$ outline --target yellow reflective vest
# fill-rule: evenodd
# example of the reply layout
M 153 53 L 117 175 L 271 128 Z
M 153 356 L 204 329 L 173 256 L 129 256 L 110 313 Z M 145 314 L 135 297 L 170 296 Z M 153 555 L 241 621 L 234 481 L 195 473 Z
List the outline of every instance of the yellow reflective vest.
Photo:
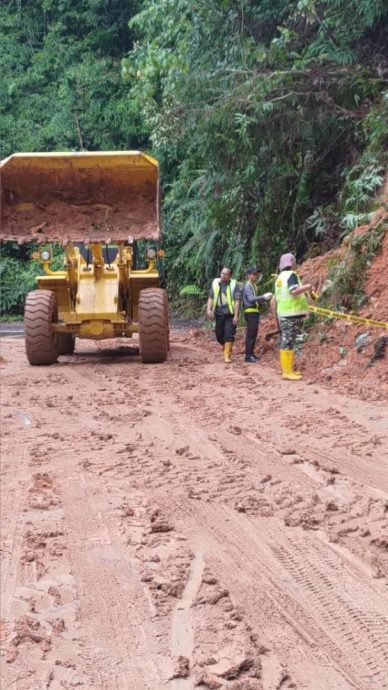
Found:
M 237 281 L 233 279 L 231 279 L 226 288 L 226 298 L 228 307 L 230 314 L 234 314 L 234 306 L 235 302 L 233 296 Z M 212 283 L 213 295 L 213 311 L 215 311 L 220 292 L 220 278 L 215 278 Z
M 244 313 L 260 313 L 259 307 L 257 303 L 256 302 L 256 306 L 250 306 L 246 308 L 244 306 Z M 247 285 L 248 284 L 251 285 L 251 286 L 253 290 L 254 296 L 257 296 L 257 292 L 256 285 L 248 281 Z
M 293 272 L 297 277 L 299 286 L 301 283 L 299 276 L 294 271 L 288 270 L 284 270 L 278 276 L 275 285 L 275 294 L 277 306 L 277 314 L 279 317 L 300 316 L 304 316 L 308 311 L 308 305 L 306 296 L 304 294 L 293 296 L 288 287 L 288 280 Z

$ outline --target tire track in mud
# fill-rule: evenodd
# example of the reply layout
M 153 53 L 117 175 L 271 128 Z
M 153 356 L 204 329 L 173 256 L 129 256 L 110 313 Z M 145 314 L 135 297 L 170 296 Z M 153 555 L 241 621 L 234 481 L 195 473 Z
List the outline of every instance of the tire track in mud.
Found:
M 23 593 L 24 585 L 30 582 L 30 573 L 26 573 L 26 554 L 29 514 L 26 510 L 31 483 L 31 450 L 34 434 L 30 418 L 18 409 L 2 415 L 1 472 L 2 476 L 0 508 L 2 533 L 1 554 L 1 649 L 1 676 L 7 687 L 16 684 L 19 690 L 46 685 L 49 681 L 51 671 L 46 668 L 41 673 L 38 685 L 26 681 L 26 666 L 28 669 L 28 654 L 13 667 L 12 663 L 24 648 L 29 646 L 28 642 L 39 642 L 50 645 L 50 633 L 44 630 L 37 618 L 28 618 L 27 614 L 31 609 L 31 592 Z M 34 562 L 29 570 L 34 581 L 37 571 Z M 28 619 L 34 626 L 34 630 L 29 630 Z M 12 440 L 3 441 L 6 436 L 11 436 Z M 1 413 L 5 413 L 2 405 Z
M 46 472 L 30 473 L 26 466 L 24 474 L 31 478 L 25 482 L 23 508 L 19 520 L 21 527 L 21 547 L 16 563 L 17 581 L 9 600 L 9 631 L 4 643 L 7 666 L 2 676 L 12 684 L 16 682 L 19 690 L 51 687 L 53 683 L 66 682 L 73 674 L 73 663 L 69 661 L 70 645 L 66 639 L 67 626 L 74 613 L 71 580 L 70 574 L 66 576 L 66 562 L 64 536 L 59 494 L 54 477 Z M 31 467 L 33 458 L 33 445 L 29 454 Z M 38 658 L 39 664 L 33 669 Z
M 171 628 L 171 655 L 178 660 L 178 668 L 173 675 L 174 676 L 171 680 L 171 690 L 194 690 L 194 680 L 190 672 L 193 660 L 194 633 L 190 610 L 194 603 L 201 583 L 204 565 L 202 552 L 199 550 L 195 555 L 190 568 L 189 577 L 182 595 L 175 608 L 172 619 Z M 180 663 L 181 671 L 179 668 Z
M 234 572 L 236 591 L 245 581 L 248 592 L 245 602 L 257 612 L 256 625 L 266 633 L 266 621 L 258 613 L 262 597 L 272 602 L 281 617 L 285 616 L 302 638 L 307 634 L 333 665 L 358 688 L 388 688 L 388 643 L 386 634 L 388 615 L 386 600 L 370 590 L 365 580 L 349 568 L 344 570 L 340 559 L 317 540 L 305 534 L 286 535 L 272 519 L 271 526 L 263 525 L 263 520 L 248 521 L 244 518 L 235 516 L 230 510 L 205 506 L 191 508 L 192 523 L 180 524 L 180 529 L 196 535 L 196 540 L 204 545 L 205 556 L 218 565 L 218 572 Z M 174 512 L 184 514 L 182 507 L 175 506 Z M 298 669 L 291 669 L 296 676 Z
M 188 427 L 199 426 L 204 448 L 210 439 L 218 445 L 224 460 L 229 453 L 229 465 L 238 464 L 255 486 L 254 476 L 256 472 L 271 473 L 273 485 L 280 480 L 293 486 L 296 500 L 300 490 L 313 492 L 319 488 L 319 496 L 329 507 L 329 512 L 324 516 L 319 504 L 315 510 L 308 509 L 307 520 L 327 523 L 328 537 L 353 550 L 359 558 L 366 558 L 366 562 L 375 570 L 377 577 L 380 572 L 388 574 L 388 556 L 384 550 L 384 534 L 388 529 L 388 514 L 384 510 L 388 495 L 381 488 L 384 484 L 383 480 L 388 474 L 388 463 L 383 451 L 384 445 L 373 446 L 379 454 L 374 460 L 363 461 L 358 455 L 346 454 L 345 465 L 351 467 L 350 476 L 342 471 L 343 451 L 340 458 L 329 448 L 326 453 L 311 450 L 310 437 L 305 434 L 303 442 L 295 441 L 293 431 L 287 431 L 288 436 L 275 434 L 275 441 L 262 429 L 277 429 L 277 419 L 270 419 L 265 424 L 247 425 L 246 412 L 250 420 L 254 404 L 237 404 L 236 391 L 227 395 L 223 401 L 227 421 L 230 406 L 234 407 L 235 415 L 229 417 L 229 423 L 223 423 L 222 431 L 218 429 L 219 419 L 223 419 L 223 415 L 211 408 L 205 391 L 208 384 L 205 379 L 197 383 L 203 394 L 192 396 L 193 385 L 182 384 L 175 392 L 175 409 L 180 407 L 183 411 L 181 415 L 170 413 L 174 419 L 174 430 L 182 429 L 181 419 L 192 420 Z M 369 501 L 381 504 L 380 517 L 371 514 L 367 504 L 360 511 L 357 507 L 361 496 L 369 497 Z M 251 382 L 251 374 L 234 374 L 239 383 L 247 378 Z M 338 422 L 338 408 L 330 408 L 333 419 Z M 157 389 L 167 391 L 167 381 Z M 350 515 L 348 524 L 343 525 L 345 514 Z M 368 467 L 367 478 L 360 466 Z M 366 431 L 366 443 L 370 443 L 370 433 Z M 335 515 L 330 512 L 332 508 L 339 512 Z M 358 540 L 351 535 L 358 531 Z M 235 483 L 239 476 L 233 472 Z M 272 403 L 269 407 L 272 415 Z M 362 428 L 358 425 L 358 434 Z
M 81 608 L 80 613 L 80 623 L 83 630 L 84 648 L 81 654 L 85 673 L 94 687 L 102 687 L 108 690 L 153 690 L 161 680 L 163 673 L 153 651 L 157 646 L 152 633 L 152 626 L 142 617 L 148 608 L 140 583 L 140 577 L 135 560 L 125 557 L 121 543 L 116 543 L 115 531 L 110 528 L 109 508 L 101 491 L 99 494 L 101 505 L 99 510 L 92 506 L 92 495 L 98 491 L 91 482 L 75 475 L 69 476 L 64 494 L 64 504 L 68 511 L 68 521 L 72 535 L 71 557 L 73 570 L 80 587 Z
M 319 454 L 319 449 L 315 445 L 325 446 L 329 452 L 321 455 L 328 461 L 331 455 L 353 479 L 369 481 L 379 489 L 387 483 L 385 471 L 373 462 L 373 456 L 382 442 L 381 434 L 385 434 L 385 444 L 381 446 L 382 455 L 388 447 L 388 441 L 383 414 L 381 421 L 372 420 L 373 433 L 364 424 L 360 424 L 361 410 L 343 412 L 339 402 L 335 402 L 339 396 L 323 391 L 323 402 L 320 401 L 319 390 L 302 384 L 292 389 L 293 415 L 287 408 L 287 395 L 290 391 L 289 383 L 279 380 L 275 390 L 273 386 L 273 375 L 259 366 L 252 373 L 252 368 L 236 363 L 228 372 L 228 391 L 222 400 L 223 421 L 245 420 L 244 431 L 247 431 L 246 422 L 250 419 L 257 430 L 262 432 L 268 450 L 284 443 L 289 438 L 302 449 L 306 446 Z M 208 388 L 222 388 L 225 382 L 220 365 L 205 365 L 200 372 L 197 367 L 189 364 L 187 368 L 196 380 L 197 385 L 178 384 L 178 389 L 197 412 L 202 414 L 203 420 L 209 419 L 210 406 L 202 392 Z M 353 436 L 363 443 L 364 452 L 370 454 L 368 460 L 357 453 L 357 473 L 354 473 L 354 461 L 347 449 L 348 439 Z M 340 449 L 337 443 L 343 439 L 345 423 L 347 429 L 345 445 Z M 360 403 L 365 409 L 365 416 L 370 415 L 371 407 L 364 403 Z M 265 435 L 269 431 L 268 439 Z M 316 442 L 311 444 L 312 438 Z
M 361 593 L 362 598 L 353 596 L 357 588 L 356 583 L 349 578 L 349 582 L 343 577 L 339 577 L 339 563 L 327 553 L 315 539 L 313 545 L 310 540 L 295 538 L 286 541 L 272 534 L 270 547 L 282 565 L 302 589 L 298 598 L 305 599 L 305 609 L 314 611 L 314 617 L 323 620 L 328 633 L 348 657 L 354 674 L 359 674 L 361 682 L 368 687 L 388 688 L 388 641 L 387 637 L 388 621 L 388 607 L 384 601 L 376 607 L 373 596 L 367 597 L 364 589 Z M 353 660 L 357 655 L 357 663 Z
M 10 594 L 14 591 L 18 577 L 17 563 L 19 562 L 22 545 L 22 534 L 23 524 L 20 517 L 23 503 L 23 496 L 27 481 L 13 480 L 8 487 L 4 481 L 1 482 L 0 511 L 2 531 L 5 536 L 2 541 L 1 552 L 1 590 L 3 597 L 2 616 L 6 622 L 9 618 L 12 598 Z M 9 457 L 13 456 L 15 463 L 25 466 L 26 448 L 22 447 L 16 457 L 13 448 L 10 443 L 2 444 L 1 453 L 2 457 Z M 5 475 L 5 470 L 1 473 Z

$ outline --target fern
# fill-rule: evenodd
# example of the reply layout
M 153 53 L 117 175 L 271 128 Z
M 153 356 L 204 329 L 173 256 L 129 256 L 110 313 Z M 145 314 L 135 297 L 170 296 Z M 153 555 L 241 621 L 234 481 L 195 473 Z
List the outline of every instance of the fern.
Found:
M 382 185 L 384 178 L 384 168 L 375 160 L 365 165 L 361 163 L 351 169 L 347 176 L 342 197 L 346 211 L 359 212 L 365 210 L 368 205 L 375 194 L 376 190 Z
M 182 296 L 199 297 L 203 297 L 204 293 L 197 285 L 193 284 L 190 284 L 185 286 L 180 290 L 179 295 Z
M 362 224 L 366 224 L 370 222 L 373 216 L 373 212 L 371 213 L 359 213 L 361 214 L 353 213 L 348 213 L 342 218 L 341 225 L 348 231 L 354 230 L 358 226 Z

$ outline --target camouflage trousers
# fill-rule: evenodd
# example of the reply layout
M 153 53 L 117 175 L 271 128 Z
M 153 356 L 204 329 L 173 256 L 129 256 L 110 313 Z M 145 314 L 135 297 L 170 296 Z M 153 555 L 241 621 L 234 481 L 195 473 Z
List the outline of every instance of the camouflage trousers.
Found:
M 293 350 L 295 345 L 296 338 L 301 333 L 303 324 L 304 316 L 295 316 L 291 317 L 279 317 L 280 337 L 280 350 Z

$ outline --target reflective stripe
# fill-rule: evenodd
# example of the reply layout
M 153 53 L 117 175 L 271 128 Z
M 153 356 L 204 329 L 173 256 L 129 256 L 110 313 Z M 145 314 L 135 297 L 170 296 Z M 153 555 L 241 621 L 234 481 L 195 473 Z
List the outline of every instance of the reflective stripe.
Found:
M 234 315 L 234 300 L 233 295 L 235 288 L 237 284 L 237 281 L 232 279 L 227 285 L 226 290 L 226 295 L 227 305 L 230 313 Z M 218 299 L 220 292 L 220 278 L 215 278 L 212 285 L 213 293 L 213 311 L 215 311 L 217 304 Z
M 244 308 L 244 313 L 259 313 L 259 309 L 258 306 L 254 306 L 256 307 L 250 307 Z M 256 286 L 252 283 L 249 281 L 247 281 L 246 285 L 250 285 L 251 286 L 253 290 L 254 296 L 257 296 L 256 290 Z M 243 294 L 244 296 L 244 291 Z
M 277 313 L 279 317 L 284 316 L 300 316 L 305 315 L 308 311 L 308 305 L 306 296 L 303 294 L 296 296 L 292 296 L 292 292 L 288 289 L 288 279 L 294 272 L 298 281 L 298 285 L 302 285 L 299 276 L 293 271 L 287 270 L 281 272 L 276 279 L 275 288 L 275 294 L 277 306 Z

